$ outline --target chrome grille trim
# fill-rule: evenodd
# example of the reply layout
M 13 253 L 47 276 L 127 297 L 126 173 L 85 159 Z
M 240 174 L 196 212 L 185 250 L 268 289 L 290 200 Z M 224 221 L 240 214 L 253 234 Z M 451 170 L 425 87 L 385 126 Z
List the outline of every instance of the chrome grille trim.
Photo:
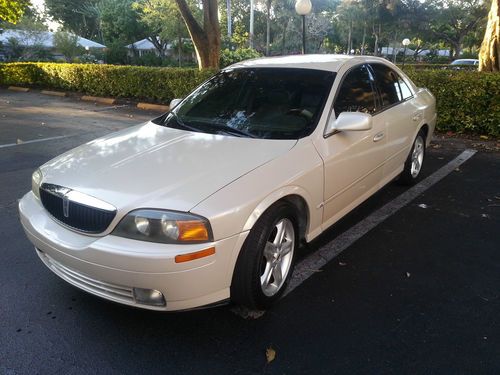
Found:
M 110 204 L 88 195 L 68 188 L 53 184 L 43 183 L 39 190 L 41 202 L 49 214 L 59 223 L 66 226 L 71 229 L 90 234 L 96 234 L 104 232 L 109 226 L 116 215 L 116 208 Z

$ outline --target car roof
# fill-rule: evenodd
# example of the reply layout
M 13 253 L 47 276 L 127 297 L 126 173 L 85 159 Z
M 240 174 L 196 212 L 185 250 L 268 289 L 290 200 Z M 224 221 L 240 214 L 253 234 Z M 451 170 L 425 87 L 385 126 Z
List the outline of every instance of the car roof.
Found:
M 230 66 L 225 69 L 239 68 L 262 67 L 293 68 L 315 69 L 336 72 L 338 72 L 343 65 L 347 63 L 352 65 L 365 62 L 369 63 L 374 61 L 384 63 L 388 63 L 387 59 L 371 56 L 349 55 L 321 54 L 308 54 L 304 55 L 297 55 L 285 56 L 267 57 L 248 60 L 237 63 Z
M 458 62 L 464 61 L 471 62 L 477 62 L 480 60 L 476 59 L 456 59 L 458 60 L 454 60 L 453 63 Z

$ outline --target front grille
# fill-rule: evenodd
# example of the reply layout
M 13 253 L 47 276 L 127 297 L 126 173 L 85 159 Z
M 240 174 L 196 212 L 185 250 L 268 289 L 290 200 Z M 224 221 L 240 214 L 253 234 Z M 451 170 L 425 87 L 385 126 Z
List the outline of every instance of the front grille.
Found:
M 100 233 L 106 230 L 116 215 L 116 209 L 107 209 L 91 206 L 78 201 L 72 200 L 70 194 L 73 190 L 56 185 L 43 183 L 40 189 L 40 195 L 41 201 L 45 209 L 58 221 L 74 229 L 88 233 Z M 80 192 L 79 197 L 84 196 Z M 90 199 L 96 201 L 95 197 Z

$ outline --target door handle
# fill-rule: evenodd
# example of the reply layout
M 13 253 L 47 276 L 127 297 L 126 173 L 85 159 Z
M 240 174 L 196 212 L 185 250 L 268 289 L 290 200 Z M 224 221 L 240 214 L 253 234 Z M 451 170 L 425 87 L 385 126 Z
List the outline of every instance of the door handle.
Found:
M 374 142 L 377 142 L 383 139 L 385 135 L 384 132 L 379 132 L 381 133 L 376 134 L 373 139 Z

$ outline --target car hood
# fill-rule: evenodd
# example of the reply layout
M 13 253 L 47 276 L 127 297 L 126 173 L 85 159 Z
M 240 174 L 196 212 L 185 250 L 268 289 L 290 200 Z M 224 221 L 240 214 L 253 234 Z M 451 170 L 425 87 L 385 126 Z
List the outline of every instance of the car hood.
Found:
M 288 151 L 296 144 L 296 140 L 267 140 L 191 132 L 164 127 L 149 122 L 95 140 L 69 151 L 50 161 L 41 167 L 44 182 L 60 185 L 82 192 L 114 205 L 117 209 L 126 211 L 138 208 L 160 208 L 187 211 L 212 194 L 243 175 Z

